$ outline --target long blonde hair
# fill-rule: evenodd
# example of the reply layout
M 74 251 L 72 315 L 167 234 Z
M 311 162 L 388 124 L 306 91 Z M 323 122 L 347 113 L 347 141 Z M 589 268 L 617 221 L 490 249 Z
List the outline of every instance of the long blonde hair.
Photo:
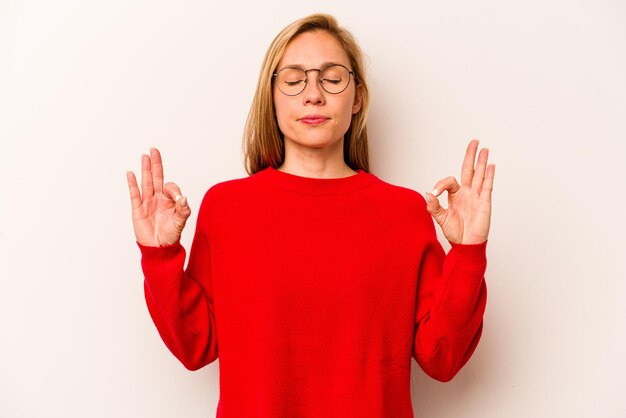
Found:
M 355 38 L 347 29 L 339 26 L 335 18 L 328 14 L 313 14 L 296 21 L 284 28 L 274 39 L 264 57 L 253 101 L 245 125 L 242 148 L 245 169 L 249 176 L 270 166 L 276 168 L 283 163 L 285 156 L 284 141 L 278 126 L 273 100 L 273 75 L 290 41 L 301 33 L 323 30 L 334 36 L 339 42 L 348 56 L 354 75 L 356 86 L 361 86 L 362 94 L 362 102 L 360 110 L 352 116 L 350 126 L 344 136 L 344 159 L 347 165 L 354 170 L 359 169 L 369 172 L 369 153 L 366 121 L 369 108 L 369 95 L 365 76 L 364 55 Z

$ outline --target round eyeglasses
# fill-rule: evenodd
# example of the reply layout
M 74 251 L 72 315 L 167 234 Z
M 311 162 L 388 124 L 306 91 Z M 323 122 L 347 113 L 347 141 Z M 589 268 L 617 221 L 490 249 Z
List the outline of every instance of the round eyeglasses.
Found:
M 273 74 L 277 86 L 282 93 L 288 96 L 295 96 L 301 93 L 305 88 L 308 81 L 307 74 L 310 71 L 318 71 L 318 80 L 321 87 L 327 92 L 331 94 L 338 94 L 344 91 L 348 86 L 350 82 L 351 75 L 354 76 L 354 72 L 340 64 L 331 64 L 318 69 L 310 68 L 312 69 L 305 70 L 299 67 L 291 66 L 285 67 Z

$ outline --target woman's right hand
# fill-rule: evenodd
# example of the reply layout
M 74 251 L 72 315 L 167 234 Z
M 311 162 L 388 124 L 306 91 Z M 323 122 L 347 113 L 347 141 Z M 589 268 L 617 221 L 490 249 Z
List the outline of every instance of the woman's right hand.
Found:
M 160 153 L 157 148 L 150 148 L 150 155 L 142 155 L 142 165 L 141 194 L 133 171 L 127 171 L 127 179 L 131 201 L 133 226 L 137 242 L 145 246 L 166 246 L 176 243 L 180 238 L 187 219 L 191 213 L 186 197 L 182 197 L 182 193 L 176 184 L 169 182 L 164 185 L 163 168 Z

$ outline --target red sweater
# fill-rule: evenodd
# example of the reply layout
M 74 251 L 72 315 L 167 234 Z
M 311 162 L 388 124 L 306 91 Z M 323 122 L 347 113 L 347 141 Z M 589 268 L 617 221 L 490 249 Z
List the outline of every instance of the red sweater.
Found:
M 186 251 L 179 243 L 163 247 L 141 247 L 147 307 L 164 343 L 188 370 L 197 370 L 219 358 L 220 397 L 217 409 L 218 418 L 325 418 L 342 417 L 413 418 L 410 390 L 411 357 L 432 377 L 441 381 L 449 381 L 471 357 L 481 336 L 486 299 L 486 242 L 473 245 L 453 244 L 447 256 L 439 242 L 424 198 L 416 191 L 384 182 L 376 176 L 361 170 L 351 177 L 330 179 L 306 178 L 268 168 L 249 177 L 220 182 L 208 190 L 199 209 L 197 224 L 186 270 L 184 266 Z

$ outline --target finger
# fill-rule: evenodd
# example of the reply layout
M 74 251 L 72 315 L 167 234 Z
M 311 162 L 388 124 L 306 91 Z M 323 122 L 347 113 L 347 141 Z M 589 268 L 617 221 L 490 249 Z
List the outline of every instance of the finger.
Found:
M 486 201 L 491 201 L 491 197 L 493 188 L 493 183 L 495 175 L 495 164 L 490 164 L 492 165 L 487 166 L 485 178 L 482 187 L 480 194 L 480 199 Z
M 186 223 L 186 221 L 189 217 L 191 213 L 191 210 L 188 204 L 186 197 L 181 197 L 177 202 L 175 206 L 174 221 L 179 231 L 182 231 Z
M 487 164 L 489 151 L 487 148 L 483 148 L 480 152 L 478 157 L 478 161 L 476 167 L 473 180 L 471 185 L 472 189 L 479 193 L 480 193 L 484 178 Z
M 152 148 L 150 149 L 153 184 L 155 192 L 158 193 L 162 191 L 163 187 L 164 176 L 161 156 L 159 150 L 156 148 Z
M 457 181 L 454 177 L 450 176 L 437 182 L 432 192 L 433 195 L 438 196 L 444 191 L 448 191 L 448 195 L 453 194 L 460 190 L 460 187 Z
M 152 180 L 151 163 L 151 159 L 148 155 L 144 154 L 142 157 L 142 170 L 141 189 L 141 193 L 144 200 L 152 197 L 154 193 L 153 185 Z
M 427 201 L 427 207 L 426 205 L 427 210 L 433 217 L 439 225 L 443 225 L 446 215 L 446 210 L 440 205 L 439 201 L 436 196 L 431 193 L 424 193 Z
M 474 139 L 468 145 L 462 167 L 461 178 L 461 183 L 463 186 L 470 187 L 472 183 L 472 179 L 474 175 L 474 166 L 475 158 L 479 142 L 478 140 Z
M 142 202 L 140 193 L 134 173 L 131 171 L 127 171 L 127 181 L 129 189 L 132 209 L 140 208 Z
M 180 189 L 176 184 L 172 182 L 167 182 L 163 188 L 163 192 L 164 196 L 175 201 L 176 202 L 182 197 L 182 193 Z

